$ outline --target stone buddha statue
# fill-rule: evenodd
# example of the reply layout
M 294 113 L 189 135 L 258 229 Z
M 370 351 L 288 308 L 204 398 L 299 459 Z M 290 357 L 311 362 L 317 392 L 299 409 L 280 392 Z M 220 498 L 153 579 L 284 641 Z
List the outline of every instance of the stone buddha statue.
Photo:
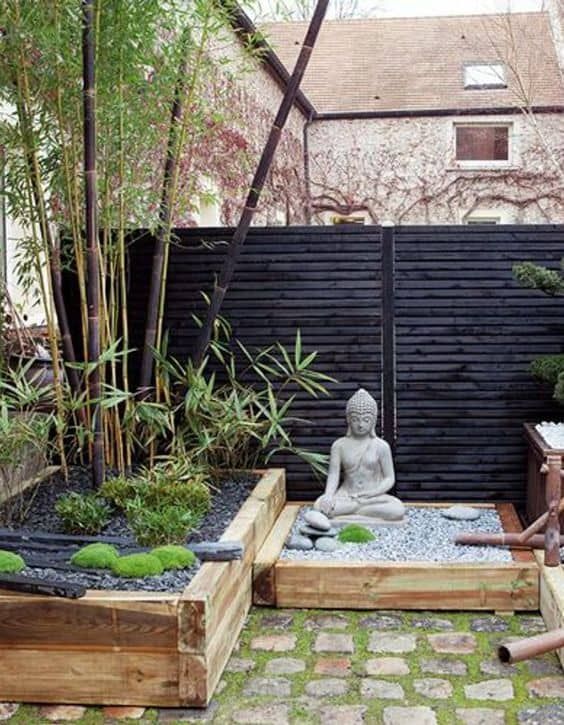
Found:
M 404 520 L 405 508 L 401 501 L 387 492 L 394 486 L 395 478 L 391 452 L 388 443 L 376 436 L 377 402 L 363 389 L 359 389 L 349 400 L 346 407 L 348 428 L 346 436 L 338 439 L 332 444 L 329 470 L 324 494 L 314 503 L 314 508 L 325 514 L 335 523 L 353 522 L 367 524 L 400 523 Z

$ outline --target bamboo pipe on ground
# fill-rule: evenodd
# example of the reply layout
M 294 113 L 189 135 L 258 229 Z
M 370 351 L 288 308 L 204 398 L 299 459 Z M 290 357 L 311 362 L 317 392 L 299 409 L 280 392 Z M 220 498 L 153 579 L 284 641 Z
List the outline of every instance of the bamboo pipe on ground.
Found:
M 510 664 L 542 654 L 559 648 L 564 646 L 564 629 L 559 629 L 549 632 L 503 645 L 498 648 L 498 656 L 501 662 Z
M 518 535 L 521 542 L 525 542 L 533 535 L 538 533 L 545 525 L 548 519 L 549 512 L 547 511 L 539 517 L 526 529 Z M 560 500 L 558 508 L 558 512 L 561 513 L 564 509 L 564 498 Z
M 455 544 L 466 545 L 480 545 L 503 546 L 509 546 L 513 548 L 531 548 L 540 549 L 544 548 L 544 544 L 545 538 L 543 534 L 537 534 L 532 536 L 526 541 L 520 541 L 520 534 L 510 533 L 495 534 L 483 533 L 460 533 L 455 538 Z M 560 546 L 564 546 L 564 536 L 560 535 Z

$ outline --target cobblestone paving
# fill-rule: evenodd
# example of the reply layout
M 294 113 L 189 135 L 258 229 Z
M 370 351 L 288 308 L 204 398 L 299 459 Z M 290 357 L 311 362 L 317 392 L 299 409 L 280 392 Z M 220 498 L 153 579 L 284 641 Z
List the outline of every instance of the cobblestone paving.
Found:
M 52 722 L 72 722 L 88 725 L 103 723 L 231 723 L 275 725 L 355 725 L 359 723 L 390 725 L 564 725 L 564 674 L 554 653 L 512 666 L 499 664 L 495 656 L 497 646 L 503 642 L 544 631 L 543 619 L 536 615 L 498 616 L 478 613 L 336 612 L 253 609 L 210 707 L 204 711 L 190 709 L 94 708 L 53 706 L 37 707 L 0 703 L 0 720 L 15 725 L 35 725 Z

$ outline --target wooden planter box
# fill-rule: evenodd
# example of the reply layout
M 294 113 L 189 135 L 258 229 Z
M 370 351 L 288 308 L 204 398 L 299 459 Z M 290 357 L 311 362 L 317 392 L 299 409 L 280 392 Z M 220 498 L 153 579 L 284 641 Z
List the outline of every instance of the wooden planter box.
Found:
M 253 595 L 255 604 L 282 607 L 365 609 L 453 610 L 536 611 L 539 607 L 539 571 L 534 556 L 530 551 L 512 550 L 513 562 L 471 563 L 389 562 L 355 562 L 280 560 L 279 555 L 300 508 L 301 504 L 287 504 L 258 555 L 254 567 Z M 517 533 L 523 530 L 512 504 L 482 505 L 487 508 L 496 507 L 506 533 Z
M 0 505 L 21 494 L 29 487 L 55 473 L 60 468 L 55 466 L 46 467 L 46 460 L 45 451 L 41 448 L 31 444 L 26 444 L 23 448 L 20 462 L 0 465 Z M 45 448 L 49 441 L 45 440 Z
M 564 458 L 564 449 L 555 449 L 548 446 L 548 445 L 536 430 L 534 424 L 524 424 L 525 436 L 527 443 L 527 480 L 526 513 L 529 524 L 547 511 L 545 476 L 539 471 L 549 455 L 557 455 Z M 561 527 L 564 531 L 564 512 L 560 515 Z M 564 481 L 563 483 L 562 495 L 564 495 Z
M 243 560 L 205 563 L 182 593 L 89 591 L 85 597 L 77 600 L 0 592 L 0 701 L 160 706 L 164 707 L 205 706 L 210 699 L 238 637 L 251 603 L 252 564 L 256 554 L 285 504 L 285 479 L 283 470 L 271 469 L 266 471 L 221 539 L 242 542 L 245 549 Z

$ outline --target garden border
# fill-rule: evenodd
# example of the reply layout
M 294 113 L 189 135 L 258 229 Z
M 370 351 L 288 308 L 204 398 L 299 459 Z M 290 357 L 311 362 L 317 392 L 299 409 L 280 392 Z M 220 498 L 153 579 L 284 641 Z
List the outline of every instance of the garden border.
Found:
M 556 630 L 564 628 L 564 571 L 562 566 L 552 567 L 544 566 L 544 551 L 537 551 L 536 557 L 540 572 L 540 603 L 539 608 L 547 628 L 550 631 Z M 564 667 L 564 647 L 556 649 L 556 652 L 563 667 Z
M 512 550 L 513 559 L 512 563 L 478 563 L 380 562 L 343 562 L 278 560 L 281 549 L 302 504 L 290 503 L 285 508 L 257 556 L 253 570 L 253 600 L 256 605 L 285 607 L 335 609 L 488 610 L 507 612 L 519 611 L 535 611 L 539 609 L 539 570 L 534 556 L 530 551 Z M 506 533 L 519 533 L 523 528 L 512 504 L 471 504 L 478 507 L 497 509 Z M 413 504 L 408 505 L 443 507 L 448 504 Z
M 242 560 L 205 563 L 182 593 L 162 593 L 89 590 L 84 598 L 75 600 L 0 591 L 0 701 L 177 707 L 182 706 L 207 706 L 238 637 L 251 604 L 252 562 L 285 504 L 285 474 L 284 469 L 267 469 L 220 540 L 241 542 L 245 548 Z

